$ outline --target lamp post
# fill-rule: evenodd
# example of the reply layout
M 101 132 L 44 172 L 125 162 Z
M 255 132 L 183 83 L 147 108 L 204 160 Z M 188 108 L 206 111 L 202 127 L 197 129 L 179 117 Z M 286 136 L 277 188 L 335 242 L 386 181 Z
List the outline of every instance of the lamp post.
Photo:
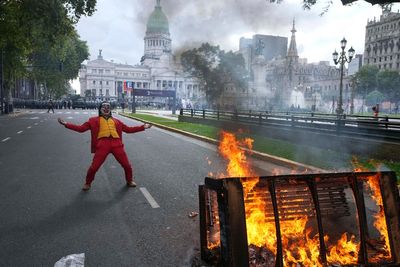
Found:
M 132 86 L 130 92 L 131 90 L 132 104 L 132 112 L 130 113 L 136 113 L 136 104 L 135 102 L 136 100 L 134 92 L 134 86 L 132 81 Z
M 175 115 L 176 113 L 176 102 L 177 86 L 178 85 L 177 78 L 177 73 L 175 70 L 175 78 L 173 86 L 174 84 L 174 94 L 172 102 L 173 102 L 172 105 L 172 114 Z
M 333 54 L 332 54 L 335 65 L 340 64 L 340 77 L 339 96 L 338 105 L 336 111 L 337 115 L 342 115 L 344 110 L 343 109 L 343 70 L 345 62 L 350 63 L 354 55 L 355 51 L 352 47 L 348 50 L 348 57 L 346 56 L 345 49 L 347 42 L 347 41 L 344 37 L 341 41 L 341 52 L 339 53 L 335 50 Z

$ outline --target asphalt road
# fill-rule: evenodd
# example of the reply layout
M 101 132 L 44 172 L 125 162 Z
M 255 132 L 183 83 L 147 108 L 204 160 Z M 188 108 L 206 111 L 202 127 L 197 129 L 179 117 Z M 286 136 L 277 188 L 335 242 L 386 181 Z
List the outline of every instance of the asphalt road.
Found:
M 85 266 L 190 266 L 193 257 L 199 255 L 199 217 L 189 218 L 189 212 L 198 211 L 198 186 L 210 172 L 216 173 L 225 171 L 225 162 L 219 158 L 214 145 L 154 127 L 143 132 L 123 135 L 126 150 L 133 166 L 138 188 L 126 188 L 123 170 L 111 154 L 98 172 L 89 192 L 81 191 L 86 171 L 91 161 L 89 132 L 80 134 L 67 129 L 57 123 L 57 117 L 79 124 L 96 115 L 97 111 L 77 110 L 56 110 L 55 115 L 44 110 L 34 110 L 16 116 L 0 116 L 0 266 L 52 266 L 61 258 L 70 254 L 85 253 Z M 260 175 L 268 175 L 280 166 L 255 160 L 254 164 Z M 129 125 L 138 125 L 142 123 L 115 115 Z

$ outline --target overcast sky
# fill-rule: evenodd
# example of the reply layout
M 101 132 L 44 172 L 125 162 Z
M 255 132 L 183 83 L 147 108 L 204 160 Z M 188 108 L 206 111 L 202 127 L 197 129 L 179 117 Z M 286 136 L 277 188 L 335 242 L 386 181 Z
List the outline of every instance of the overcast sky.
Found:
M 332 51 L 340 49 L 340 41 L 344 36 L 348 41 L 348 50 L 352 45 L 357 53 L 363 54 L 363 50 L 367 20 L 379 19 L 382 11 L 378 5 L 373 6 L 365 1 L 360 0 L 349 6 L 343 6 L 340 0 L 333 0 L 328 12 L 321 14 L 330 0 L 318 0 L 318 4 L 307 10 L 302 9 L 302 0 L 283 0 L 280 4 L 272 3 L 267 0 L 161 0 L 162 9 L 168 18 L 173 52 L 178 53 L 183 50 L 199 46 L 203 41 L 218 45 L 225 50 L 238 50 L 240 37 L 250 38 L 255 34 L 262 34 L 288 37 L 290 42 L 292 20 L 296 20 L 296 41 L 300 58 L 307 58 L 309 62 L 317 62 L 323 60 L 332 61 Z M 104 59 L 120 63 L 138 64 L 144 50 L 144 40 L 147 20 L 154 8 L 156 0 L 97 0 L 97 11 L 90 17 L 82 17 L 77 26 L 77 30 L 82 40 L 87 41 L 91 60 L 96 58 L 100 48 Z M 391 10 L 395 12 L 400 8 L 400 4 L 395 4 Z

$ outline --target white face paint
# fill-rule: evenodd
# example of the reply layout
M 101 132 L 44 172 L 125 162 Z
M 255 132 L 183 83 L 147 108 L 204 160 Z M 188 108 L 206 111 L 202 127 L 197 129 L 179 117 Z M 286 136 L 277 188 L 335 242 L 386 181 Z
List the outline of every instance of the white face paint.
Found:
M 101 105 L 101 109 L 100 110 L 102 115 L 106 115 L 106 116 L 110 115 L 111 111 L 111 108 L 109 103 L 105 103 Z

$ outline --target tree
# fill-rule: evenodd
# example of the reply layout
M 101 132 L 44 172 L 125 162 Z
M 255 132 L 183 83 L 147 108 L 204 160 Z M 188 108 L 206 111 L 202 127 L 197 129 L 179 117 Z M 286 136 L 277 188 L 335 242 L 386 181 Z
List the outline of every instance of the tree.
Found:
M 201 85 L 202 84 L 201 88 L 204 89 L 208 100 L 217 96 L 217 84 L 218 80 L 217 77 L 214 77 L 214 72 L 216 68 L 219 63 L 218 60 L 219 60 L 218 55 L 220 50 L 218 46 L 213 46 L 207 43 L 203 43 L 200 48 L 197 48 L 183 52 L 181 56 L 181 60 L 184 70 L 189 73 L 193 76 L 200 80 Z
M 391 101 L 398 102 L 400 99 L 400 74 L 396 71 L 386 70 L 382 70 L 384 71 L 380 71 L 377 75 L 377 82 L 379 91 L 384 94 L 386 99 Z
M 400 101 L 400 74 L 396 71 L 387 70 L 383 70 L 379 71 L 378 67 L 371 65 L 364 65 L 352 78 L 352 82 L 355 86 L 354 88 L 356 93 L 360 95 L 364 98 L 370 98 L 374 103 L 378 100 L 388 100 L 392 102 L 396 102 Z
M 382 102 L 385 98 L 384 94 L 377 90 L 375 90 L 371 92 L 366 96 L 366 104 L 372 106 L 373 106 Z
M 372 5 L 378 4 L 381 5 L 390 5 L 397 2 L 400 2 L 400 0 L 363 0 L 366 2 L 371 4 Z M 305 9 L 309 9 L 316 4 L 318 0 L 303 0 L 303 8 Z M 342 4 L 344 5 L 348 5 L 359 0 L 341 0 Z M 272 3 L 276 3 L 275 2 L 279 3 L 283 1 L 281 0 L 268 0 Z M 332 2 L 328 2 L 328 5 L 332 4 L 330 3 Z
M 370 65 L 365 65 L 354 75 L 355 85 L 354 89 L 356 94 L 362 95 L 365 98 L 370 92 L 374 91 L 377 87 L 377 75 L 379 71 L 379 70 L 376 66 Z
M 196 48 L 183 52 L 181 56 L 181 60 L 184 70 L 200 80 L 201 85 L 200 88 L 205 91 L 208 103 L 210 104 L 218 102 L 227 84 L 233 85 L 238 90 L 242 90 L 247 88 L 248 73 L 245 69 L 245 65 L 243 57 L 241 54 L 236 54 L 231 51 L 227 52 L 220 50 L 219 46 L 213 46 L 208 43 L 204 43 L 198 48 Z
M 66 36 L 57 40 L 53 47 L 49 47 L 49 44 L 46 40 L 42 41 L 41 49 L 35 52 L 30 59 L 32 66 L 30 76 L 33 79 L 45 85 L 48 94 L 55 96 L 60 96 L 66 94 L 70 88 L 69 84 L 69 80 L 74 79 L 79 71 L 81 62 L 88 58 L 89 54 L 86 42 L 80 40 L 79 37 L 74 30 L 69 36 Z
M 13 86 L 13 80 L 26 76 L 30 66 L 34 66 L 38 57 L 44 60 L 46 57 L 54 59 L 54 54 L 51 56 L 52 51 L 57 50 L 57 46 L 62 46 L 62 41 L 76 34 L 74 27 L 75 23 L 78 22 L 81 16 L 91 16 L 95 10 L 96 0 L 27 0 L 21 1 L 7 0 L 0 2 L 0 49 L 3 55 L 3 69 L 4 77 L 3 84 L 6 94 Z M 53 65 L 54 61 L 48 61 L 48 66 Z M 50 55 L 44 56 L 47 50 Z M 75 76 L 79 73 L 76 71 Z

